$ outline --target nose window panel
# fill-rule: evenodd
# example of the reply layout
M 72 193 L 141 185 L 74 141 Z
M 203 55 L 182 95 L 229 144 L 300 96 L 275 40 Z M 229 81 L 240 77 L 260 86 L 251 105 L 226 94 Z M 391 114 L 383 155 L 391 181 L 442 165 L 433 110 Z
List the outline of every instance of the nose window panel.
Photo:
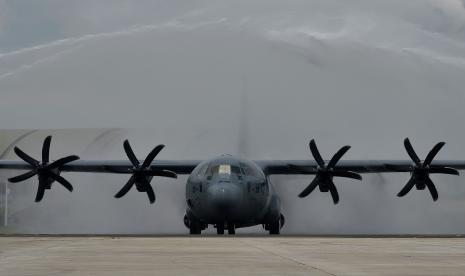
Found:
M 230 175 L 231 173 L 231 166 L 229 165 L 221 165 L 219 166 L 218 167 L 218 173 L 221 174 L 225 174 Z

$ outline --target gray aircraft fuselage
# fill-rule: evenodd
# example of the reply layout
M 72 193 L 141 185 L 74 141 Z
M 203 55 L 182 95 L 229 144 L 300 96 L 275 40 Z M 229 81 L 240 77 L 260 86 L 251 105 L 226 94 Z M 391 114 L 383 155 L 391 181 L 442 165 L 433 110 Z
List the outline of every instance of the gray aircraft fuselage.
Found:
M 252 226 L 261 224 L 268 230 L 276 221 L 280 228 L 284 222 L 281 213 L 280 201 L 261 168 L 251 161 L 234 157 L 229 155 L 223 156 L 202 162 L 192 172 L 187 181 L 186 188 L 186 195 L 187 207 L 185 221 L 186 226 L 192 228 L 191 223 L 195 222 L 200 231 L 193 234 L 198 234 L 209 225 L 214 225 L 218 228 L 228 228 L 231 234 L 235 228 Z

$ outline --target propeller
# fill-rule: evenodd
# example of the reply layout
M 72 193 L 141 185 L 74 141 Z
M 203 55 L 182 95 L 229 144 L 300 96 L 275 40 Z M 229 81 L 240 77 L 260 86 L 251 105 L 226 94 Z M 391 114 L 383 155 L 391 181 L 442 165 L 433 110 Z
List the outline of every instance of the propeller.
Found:
M 315 178 L 313 180 L 299 195 L 299 197 L 304 198 L 314 191 L 314 189 L 318 186 L 321 192 L 330 192 L 335 205 L 339 202 L 339 195 L 336 187 L 333 181 L 333 177 L 338 177 L 349 178 L 358 180 L 362 180 L 362 176 L 357 173 L 350 171 L 336 168 L 337 164 L 344 155 L 350 148 L 350 146 L 344 146 L 334 155 L 330 161 L 326 164 L 321 155 L 317 147 L 314 139 L 312 139 L 309 144 L 311 153 L 318 165 L 316 170 L 303 166 L 289 165 L 290 167 L 305 173 L 315 174 Z
M 64 157 L 53 162 L 50 162 L 49 154 L 50 152 L 50 147 L 52 136 L 47 136 L 43 142 L 42 153 L 42 163 L 27 154 L 19 148 L 15 146 L 14 150 L 18 157 L 19 157 L 34 168 L 30 171 L 15 177 L 9 178 L 9 182 L 16 183 L 24 181 L 36 175 L 38 176 L 39 182 L 38 189 L 35 200 L 36 202 L 40 202 L 43 198 L 46 189 L 51 189 L 51 184 L 55 181 L 59 183 L 72 193 L 74 187 L 64 178 L 60 176 L 61 168 L 65 165 L 79 159 L 79 157 L 75 155 Z
M 173 178 L 177 178 L 177 174 L 173 171 L 151 168 L 151 164 L 156 157 L 165 146 L 161 145 L 156 146 L 147 156 L 142 165 L 135 155 L 128 140 L 125 140 L 123 145 L 126 155 L 132 164 L 131 168 L 114 166 L 106 166 L 107 170 L 114 173 L 125 174 L 133 174 L 127 182 L 117 194 L 115 194 L 115 198 L 123 198 L 135 184 L 138 191 L 147 193 L 150 203 L 153 204 L 156 199 L 154 191 L 150 183 L 153 177 L 157 176 Z
M 446 142 L 440 142 L 435 145 L 428 154 L 425 160 L 422 162 L 416 153 L 409 139 L 405 137 L 404 143 L 405 149 L 412 160 L 413 164 L 407 167 L 403 166 L 387 165 L 387 167 L 395 171 L 404 172 L 411 172 L 411 178 L 398 194 L 397 197 L 402 197 L 409 193 L 414 186 L 416 186 L 417 190 L 423 190 L 427 187 L 434 201 L 437 201 L 438 197 L 438 192 L 433 182 L 428 175 L 433 174 L 438 174 L 459 175 L 458 170 L 448 167 L 430 165 L 438 153 L 444 146 Z

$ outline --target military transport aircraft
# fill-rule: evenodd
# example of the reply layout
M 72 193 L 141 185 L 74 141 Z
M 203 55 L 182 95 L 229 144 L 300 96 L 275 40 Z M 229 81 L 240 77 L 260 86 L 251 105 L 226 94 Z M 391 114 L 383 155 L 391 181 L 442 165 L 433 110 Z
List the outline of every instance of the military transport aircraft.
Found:
M 47 136 L 43 144 L 41 162 L 35 159 L 17 147 L 13 150 L 23 161 L 0 160 L 0 169 L 28 170 L 28 172 L 9 179 L 12 183 L 24 181 L 34 176 L 38 176 L 38 189 L 35 202 L 41 201 L 46 189 L 51 189 L 53 182 L 59 183 L 72 192 L 74 187 L 60 174 L 63 172 L 83 172 L 129 174 L 130 178 L 120 191 L 114 197 L 119 198 L 123 197 L 135 186 L 137 191 L 146 193 L 151 204 L 155 202 L 155 194 L 151 184 L 152 178 L 156 176 L 174 178 L 179 174 L 189 175 L 186 185 L 186 199 L 187 207 L 184 223 L 190 230 L 190 234 L 199 234 L 210 225 L 216 227 L 218 234 L 224 234 L 225 229 L 231 234 L 235 234 L 235 228 L 261 225 L 271 234 L 279 234 L 284 222 L 284 217 L 281 212 L 280 198 L 273 189 L 269 179 L 269 175 L 292 175 L 299 174 L 316 176 L 311 182 L 298 196 L 302 198 L 306 197 L 318 187 L 321 192 L 329 192 L 335 205 L 339 202 L 339 194 L 332 178 L 338 177 L 362 180 L 361 173 L 409 172 L 411 176 L 407 183 L 397 195 L 402 198 L 414 187 L 419 190 L 428 189 L 434 201 L 438 200 L 438 193 L 434 184 L 429 177 L 430 174 L 440 174 L 459 175 L 458 170 L 465 170 L 465 161 L 432 161 L 445 144 L 444 142 L 437 143 L 422 162 L 416 153 L 407 137 L 404 141 L 404 146 L 412 161 L 388 160 L 340 161 L 344 154 L 349 150 L 351 146 L 343 146 L 328 162 L 322 158 L 314 140 L 309 141 L 310 151 L 315 160 L 268 160 L 252 161 L 226 155 L 203 161 L 156 161 L 156 157 L 165 146 L 157 145 L 142 162 L 136 157 L 128 141 L 124 141 L 124 150 L 129 160 L 108 161 L 80 160 L 78 156 L 72 155 L 51 162 L 49 157 L 51 136 Z

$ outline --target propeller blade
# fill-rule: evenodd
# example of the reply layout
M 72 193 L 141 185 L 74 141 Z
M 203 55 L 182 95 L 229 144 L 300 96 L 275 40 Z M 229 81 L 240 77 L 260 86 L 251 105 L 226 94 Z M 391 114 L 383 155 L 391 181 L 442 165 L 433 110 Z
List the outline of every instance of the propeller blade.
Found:
M 151 176 L 158 176 L 172 178 L 177 178 L 177 174 L 175 172 L 167 170 L 157 170 L 153 171 L 147 171 L 146 175 Z
M 460 175 L 459 171 L 453 168 L 445 167 L 434 167 L 430 168 L 429 172 L 433 174 L 443 174 L 456 175 Z
M 151 165 L 151 164 L 155 158 L 165 146 L 163 145 L 159 145 L 153 149 L 148 155 L 144 161 L 142 165 L 142 168 L 146 168 Z
M 46 184 L 47 178 L 45 176 L 39 175 L 39 183 L 37 192 L 35 200 L 35 202 L 40 202 L 43 198 L 45 191 Z
M 104 169 L 112 173 L 122 174 L 126 174 L 133 173 L 131 169 L 126 167 L 108 166 L 104 166 Z
M 319 179 L 315 178 L 314 178 L 312 182 L 299 194 L 299 197 L 302 198 L 306 197 L 311 193 L 312 193 L 314 189 L 318 186 L 319 182 Z
M 57 160 L 52 163 L 48 166 L 48 169 L 51 170 L 61 167 L 66 164 L 77 160 L 79 159 L 79 157 L 75 155 L 71 155 Z
M 413 179 L 411 178 L 403 188 L 397 195 L 398 197 L 402 197 L 404 196 L 414 187 L 415 183 Z
M 434 184 L 430 178 L 428 176 L 425 181 L 425 183 L 429 190 L 433 199 L 433 201 L 437 201 L 438 199 L 438 193 L 436 188 Z
M 36 202 L 40 202 L 43 198 L 45 192 L 45 188 L 40 185 L 39 185 L 36 196 L 35 201 Z
M 32 170 L 23 174 L 7 179 L 12 183 L 16 183 L 21 182 L 30 178 L 36 175 L 37 174 L 37 170 L 35 169 L 33 170 Z
M 66 179 L 59 175 L 51 172 L 50 174 L 49 172 L 49 176 L 56 181 L 62 185 L 68 190 L 71 192 L 73 191 L 73 187 L 70 182 L 66 180 Z
M 333 181 L 330 181 L 329 184 L 329 190 L 331 195 L 333 199 L 334 204 L 338 204 L 339 200 L 339 196 L 336 186 L 335 186 Z
M 37 160 L 33 158 L 21 150 L 20 148 L 16 147 L 15 146 L 14 150 L 17 155 L 18 156 L 23 160 L 31 165 L 35 167 L 39 166 L 40 162 Z
M 415 163 L 417 166 L 421 166 L 421 161 L 418 156 L 414 150 L 412 145 L 411 144 L 410 140 L 407 138 L 405 138 L 404 143 L 405 148 L 408 154 Z
M 321 168 L 325 166 L 325 163 L 316 145 L 316 143 L 314 139 L 312 139 L 309 144 L 311 152 L 315 160 Z
M 150 183 L 147 179 L 148 178 L 142 177 L 144 178 L 140 179 L 144 186 L 146 192 L 148 196 L 151 205 L 152 204 L 154 203 L 156 199 L 154 191 Z
M 136 177 L 133 175 L 123 187 L 116 195 L 115 193 L 115 198 L 120 198 L 127 194 L 132 187 L 135 183 Z
M 351 147 L 349 146 L 344 146 L 334 155 L 328 164 L 327 168 L 332 169 L 330 168 L 334 168 L 337 163 L 343 156 Z
M 441 142 L 437 144 L 433 147 L 433 148 L 428 154 L 423 164 L 426 166 L 430 165 L 434 158 L 442 148 L 445 144 L 445 142 Z
M 128 140 L 125 140 L 123 145 L 124 147 L 125 153 L 126 151 L 127 156 L 131 162 L 135 167 L 139 167 L 140 166 L 140 162 L 139 161 L 135 155 L 132 149 Z
M 43 163 L 47 163 L 49 162 L 49 158 L 50 146 L 52 137 L 51 136 L 47 136 L 44 141 L 43 143 L 42 152 L 42 161 Z
M 154 192 L 152 186 L 150 186 L 147 188 L 147 192 L 146 190 L 150 203 L 151 204 L 152 204 L 156 201 L 156 197 Z
M 335 171 L 331 174 L 334 176 L 337 177 L 352 178 L 350 179 L 362 180 L 362 176 L 359 174 L 354 172 L 348 171 Z

